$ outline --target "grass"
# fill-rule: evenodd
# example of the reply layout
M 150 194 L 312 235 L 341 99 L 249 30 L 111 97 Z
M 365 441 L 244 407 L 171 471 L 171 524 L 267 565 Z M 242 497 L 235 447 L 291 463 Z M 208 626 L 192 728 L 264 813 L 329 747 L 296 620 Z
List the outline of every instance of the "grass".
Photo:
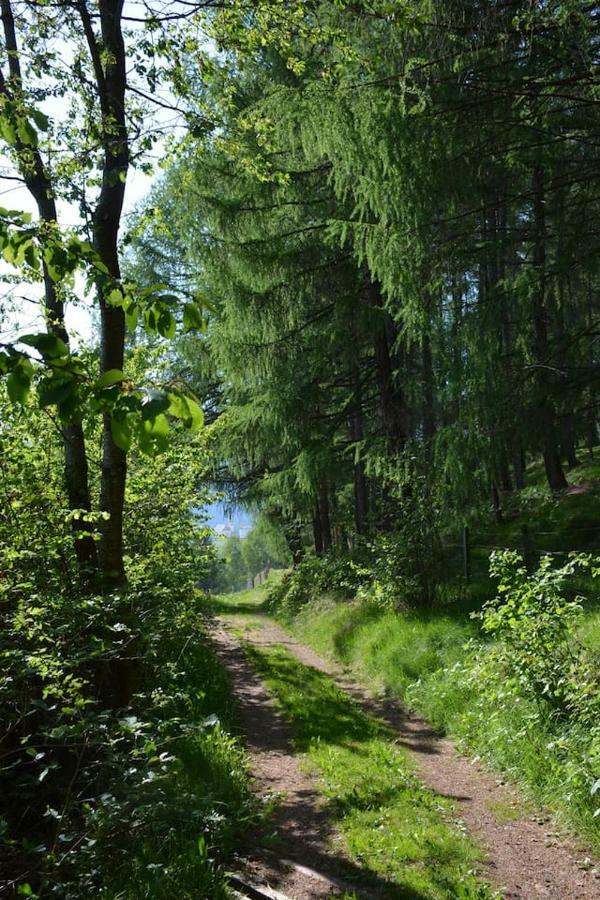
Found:
M 436 606 L 431 610 L 386 611 L 371 603 L 320 597 L 313 584 L 312 599 L 302 607 L 297 601 L 289 606 L 282 620 L 299 638 L 322 654 L 340 662 L 366 683 L 398 697 L 497 770 L 527 788 L 529 800 L 552 810 L 559 821 L 567 825 L 600 854 L 600 816 L 593 817 L 599 802 L 590 794 L 590 786 L 600 774 L 600 750 L 592 728 L 558 721 L 543 721 L 531 702 L 502 690 L 501 676 L 494 685 L 486 681 L 491 672 L 472 666 L 473 640 L 481 659 L 485 660 L 485 646 L 470 613 L 493 595 L 496 588 L 487 574 L 489 551 L 475 546 L 472 583 L 466 588 L 462 579 L 450 578 L 442 585 Z M 483 513 L 471 523 L 475 545 L 520 547 L 522 523 L 530 527 L 534 551 L 560 551 L 558 558 L 569 549 L 597 550 L 600 527 L 600 462 L 580 466 L 569 475 L 570 482 L 592 482 L 591 491 L 557 497 L 548 491 L 540 463 L 529 468 L 527 489 L 504 499 L 504 521 L 497 526 Z M 578 637 L 592 659 L 600 660 L 600 607 L 590 600 L 582 617 Z M 259 612 L 266 593 L 264 588 L 222 602 L 224 608 L 236 603 Z M 591 583 L 576 579 L 571 589 L 587 593 Z M 516 816 L 517 810 L 497 810 L 500 819 Z M 303 588 L 310 595 L 310 583 Z
M 596 852 L 600 852 L 600 817 L 594 818 L 596 804 L 590 794 L 590 770 L 592 766 L 589 731 L 563 723 L 543 725 L 528 701 L 492 690 L 490 685 L 478 682 L 467 664 L 471 653 L 470 639 L 477 637 L 476 626 L 461 609 L 423 614 L 409 611 L 387 612 L 359 602 L 342 602 L 325 599 L 306 605 L 293 619 L 285 622 L 299 639 L 323 654 L 342 663 L 366 683 L 395 695 L 501 772 L 526 787 L 534 802 L 553 810 L 559 820 L 583 837 Z M 580 640 L 596 655 L 600 646 L 600 612 L 592 608 L 584 616 L 580 629 Z
M 454 811 L 452 803 L 426 789 L 417 778 L 408 756 L 397 744 L 387 726 L 369 717 L 325 675 L 300 663 L 280 647 L 265 650 L 247 646 L 248 654 L 294 728 L 297 749 L 306 755 L 307 764 L 317 773 L 346 852 L 365 873 L 365 885 L 377 884 L 377 896 L 391 900 L 429 898 L 485 898 L 493 896 L 486 886 L 478 884 L 473 873 L 481 859 L 479 851 L 453 820 Z

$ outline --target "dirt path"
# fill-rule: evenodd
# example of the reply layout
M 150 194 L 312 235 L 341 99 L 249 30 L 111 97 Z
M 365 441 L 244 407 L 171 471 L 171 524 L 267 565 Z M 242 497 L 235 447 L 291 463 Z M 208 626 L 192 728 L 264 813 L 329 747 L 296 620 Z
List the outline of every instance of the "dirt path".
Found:
M 244 654 L 239 642 L 222 622 L 218 622 L 211 635 L 216 652 L 230 674 L 240 722 L 251 763 L 257 793 L 262 798 L 279 795 L 273 822 L 275 833 L 272 852 L 255 845 L 240 862 L 244 876 L 251 882 L 268 885 L 292 900 L 317 900 L 334 896 L 346 889 L 356 889 L 359 897 L 372 898 L 378 894 L 360 888 L 361 871 L 341 854 L 337 855 L 332 847 L 334 834 L 314 779 L 301 770 L 292 742 L 293 736 L 291 727 L 275 708 L 270 696 Z
M 600 900 L 600 878 L 584 854 L 551 831 L 551 824 L 527 817 L 506 821 L 493 810 L 519 809 L 517 794 L 457 752 L 450 741 L 439 736 L 425 721 L 405 711 L 396 701 L 371 697 L 363 686 L 350 679 L 341 669 L 302 645 L 265 616 L 253 615 L 244 620 L 251 625 L 245 639 L 259 647 L 282 645 L 301 662 L 328 674 L 368 712 L 386 720 L 398 734 L 401 742 L 412 754 L 423 782 L 441 795 L 454 799 L 461 819 L 489 856 L 482 876 L 498 887 L 506 900 Z M 278 825 L 290 857 L 298 861 L 311 860 L 310 866 L 328 874 L 353 880 L 347 866 L 328 849 L 332 831 L 311 779 L 299 771 L 291 745 L 291 731 L 276 713 L 268 695 L 227 626 L 227 620 L 220 620 L 216 633 L 218 651 L 232 675 L 240 714 L 260 790 L 285 791 L 288 796 L 281 809 Z M 270 874 L 275 884 L 279 878 L 280 890 L 297 900 L 330 896 L 331 886 L 274 869 Z M 244 623 L 236 615 L 236 627 Z

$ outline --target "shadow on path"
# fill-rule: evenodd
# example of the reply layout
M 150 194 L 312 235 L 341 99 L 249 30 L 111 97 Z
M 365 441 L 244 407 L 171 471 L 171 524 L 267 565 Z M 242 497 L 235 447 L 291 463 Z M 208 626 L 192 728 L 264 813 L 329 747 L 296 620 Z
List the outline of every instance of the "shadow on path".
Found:
M 269 850 L 264 849 L 265 834 L 258 834 L 245 862 L 246 871 L 256 880 L 268 883 L 294 900 L 315 900 L 353 891 L 358 898 L 388 898 L 392 900 L 426 900 L 426 895 L 388 882 L 369 869 L 359 867 L 334 848 L 336 834 L 330 811 L 316 789 L 314 780 L 301 770 L 293 743 L 293 733 L 290 725 L 277 711 L 269 694 L 235 638 L 220 623 L 211 632 L 215 650 L 229 673 L 238 710 L 239 722 L 251 760 L 256 789 L 260 797 L 280 793 L 281 797 L 269 826 L 276 831 L 271 837 Z M 287 861 L 315 871 L 310 873 L 288 865 Z
M 458 812 L 469 832 L 483 847 L 488 857 L 483 876 L 500 887 L 504 900 L 600 900 L 600 880 L 588 863 L 584 866 L 580 860 L 589 856 L 587 849 L 579 848 L 565 836 L 557 838 L 555 825 L 546 825 L 537 817 L 518 817 L 509 821 L 497 819 L 494 809 L 519 807 L 523 804 L 515 789 L 498 781 L 493 775 L 457 752 L 452 742 L 441 735 L 427 722 L 403 708 L 400 702 L 388 697 L 372 697 L 364 686 L 355 681 L 337 665 L 322 658 L 277 625 L 260 606 L 240 603 L 236 605 L 222 604 L 222 612 L 234 615 L 236 626 L 250 626 L 246 638 L 259 648 L 281 645 L 300 662 L 328 675 L 368 713 L 385 721 L 395 730 L 398 742 L 412 753 L 420 777 L 427 786 L 442 796 L 456 800 Z M 376 893 L 378 897 L 415 895 Z

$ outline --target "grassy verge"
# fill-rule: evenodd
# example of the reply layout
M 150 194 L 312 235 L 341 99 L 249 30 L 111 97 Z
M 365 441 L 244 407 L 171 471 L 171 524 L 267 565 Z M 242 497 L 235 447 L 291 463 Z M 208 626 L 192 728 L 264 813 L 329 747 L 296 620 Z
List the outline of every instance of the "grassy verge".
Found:
M 542 724 L 531 703 L 489 682 L 485 650 L 472 651 L 468 641 L 477 635 L 473 622 L 463 613 L 444 613 L 387 612 L 366 603 L 322 600 L 306 605 L 295 617 L 284 622 L 300 639 L 321 653 L 342 662 L 360 678 L 397 696 L 441 729 L 459 739 L 471 751 L 485 758 L 491 765 L 527 787 L 534 801 L 553 810 L 559 819 L 590 843 L 595 852 L 600 852 L 600 816 L 593 817 L 597 805 L 590 793 L 590 779 L 600 760 L 591 758 L 590 731 L 564 723 Z M 591 610 L 584 618 L 579 633 L 590 654 L 597 654 L 600 647 L 599 612 Z M 473 652 L 477 652 L 480 662 L 473 666 Z
M 451 803 L 426 789 L 416 777 L 407 754 L 398 746 L 386 726 L 370 718 L 325 675 L 301 664 L 281 648 L 264 651 L 248 646 L 247 652 L 294 727 L 298 750 L 305 753 L 308 765 L 318 773 L 346 851 L 365 872 L 365 884 L 375 884 L 381 898 L 485 898 L 493 896 L 486 886 L 478 885 L 473 873 L 480 859 L 479 851 L 452 820 L 453 808 Z

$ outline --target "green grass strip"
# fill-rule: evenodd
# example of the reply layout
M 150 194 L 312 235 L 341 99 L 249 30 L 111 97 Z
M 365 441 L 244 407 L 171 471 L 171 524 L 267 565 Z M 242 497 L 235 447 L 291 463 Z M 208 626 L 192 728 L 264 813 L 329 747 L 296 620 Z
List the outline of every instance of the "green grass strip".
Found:
M 346 854 L 366 872 L 365 885 L 377 875 L 378 895 L 384 898 L 463 898 L 490 898 L 495 896 L 487 886 L 478 884 L 474 872 L 481 860 L 481 853 L 452 818 L 454 811 L 452 803 L 425 788 L 417 778 L 408 755 L 397 743 L 392 732 L 385 724 L 366 715 L 355 702 L 341 691 L 329 677 L 300 663 L 282 648 L 264 650 L 248 645 L 247 652 L 284 713 L 293 724 L 297 749 L 305 754 L 310 768 L 320 776 L 322 791 L 329 801 L 332 817 L 341 836 Z

